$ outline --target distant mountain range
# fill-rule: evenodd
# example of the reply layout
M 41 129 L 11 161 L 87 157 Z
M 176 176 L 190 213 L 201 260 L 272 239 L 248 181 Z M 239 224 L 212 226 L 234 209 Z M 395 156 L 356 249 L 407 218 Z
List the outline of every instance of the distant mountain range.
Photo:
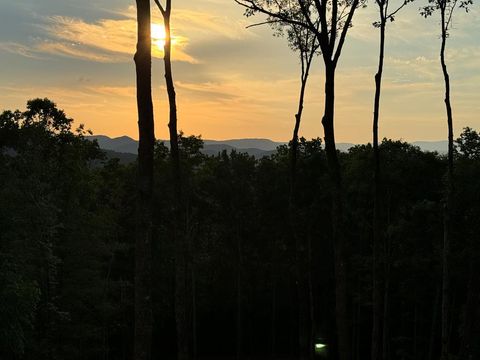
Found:
M 234 150 L 247 153 L 258 158 L 273 154 L 278 146 L 286 143 L 282 142 L 277 142 L 267 139 L 233 139 L 229 140 L 204 140 L 204 147 L 202 151 L 204 154 L 211 155 L 216 155 L 224 150 L 228 152 Z M 112 152 L 120 154 L 117 156 L 121 159 L 128 157 L 127 155 L 136 155 L 138 148 L 138 141 L 126 136 L 112 138 L 102 135 L 90 136 L 89 139 L 96 140 L 101 148 L 107 151 L 107 155 L 112 155 Z M 169 146 L 169 141 L 161 140 L 168 146 Z
M 247 153 L 258 158 L 273 154 L 278 146 L 285 144 L 285 142 L 277 142 L 267 139 L 253 139 L 208 140 L 204 140 L 204 144 L 203 153 L 209 155 L 216 155 L 224 150 L 228 152 L 235 150 Z M 123 162 L 130 162 L 135 160 L 138 148 L 138 141 L 126 136 L 112 138 L 102 135 L 87 137 L 92 140 L 96 140 L 101 148 L 106 151 L 109 157 L 117 157 Z M 447 141 L 419 141 L 411 143 L 425 151 L 436 151 L 440 153 L 446 153 L 448 146 Z M 337 148 L 341 151 L 346 151 L 356 145 L 351 143 L 338 143 Z M 169 141 L 163 141 L 168 147 Z

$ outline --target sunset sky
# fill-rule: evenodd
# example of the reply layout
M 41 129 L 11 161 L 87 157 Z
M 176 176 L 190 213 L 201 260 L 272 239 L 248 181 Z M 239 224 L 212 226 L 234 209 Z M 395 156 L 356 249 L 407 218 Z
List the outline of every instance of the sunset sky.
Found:
M 77 124 L 83 123 L 96 134 L 137 137 L 134 64 L 132 58 L 136 42 L 135 2 L 131 0 L 15 0 L 0 0 L 0 110 L 17 108 L 24 109 L 27 99 L 35 97 L 49 97 L 75 119 Z M 245 29 L 248 24 L 262 19 L 243 18 L 243 9 L 232 0 L 173 0 L 174 72 L 179 104 L 179 127 L 187 134 L 202 135 L 204 139 L 263 138 L 285 141 L 291 137 L 299 84 L 299 63 L 296 54 L 289 51 L 285 39 L 273 37 L 269 27 Z M 438 59 L 440 26 L 437 17 L 425 20 L 417 12 L 423 2 L 414 2 L 388 26 L 384 89 L 381 114 L 381 137 L 410 140 L 438 140 L 446 138 L 446 124 L 443 100 L 443 80 Z M 345 47 L 337 74 L 336 132 L 338 141 L 359 143 L 370 141 L 374 84 L 373 79 L 377 63 L 378 31 L 371 25 L 376 19 L 376 8 L 372 1 L 366 9 L 359 9 Z M 480 14 L 477 3 L 468 15 L 459 10 L 456 14 L 448 44 L 447 59 L 452 80 L 452 94 L 456 135 L 466 125 L 480 130 Z M 156 138 L 167 138 L 167 100 L 164 84 L 161 46 L 161 23 L 158 10 L 152 7 L 155 34 L 153 72 Z M 323 98 L 322 61 L 318 57 L 310 80 L 301 134 L 309 138 L 323 135 L 320 122 Z

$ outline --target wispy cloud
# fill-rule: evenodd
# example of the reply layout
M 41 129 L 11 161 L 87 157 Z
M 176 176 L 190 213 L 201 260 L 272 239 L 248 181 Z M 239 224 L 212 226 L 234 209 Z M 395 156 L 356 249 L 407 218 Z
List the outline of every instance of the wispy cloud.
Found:
M 102 19 L 96 22 L 89 23 L 82 19 L 63 16 L 52 16 L 43 19 L 43 24 L 36 24 L 43 34 L 43 38 L 36 37 L 27 44 L 12 42 L 0 43 L 0 49 L 6 51 L 31 58 L 42 58 L 41 54 L 56 55 L 98 62 L 109 62 L 114 63 L 131 61 L 135 49 L 137 32 L 135 19 L 127 17 L 120 19 Z M 174 39 L 172 53 L 172 60 L 193 63 L 198 61 L 187 53 L 188 39 L 183 36 L 174 34 Z M 154 43 L 152 47 L 152 55 L 157 58 L 163 58 L 163 49 Z
M 35 50 L 32 50 L 32 48 L 22 44 L 14 42 L 0 42 L 0 50 L 10 53 L 20 55 L 29 58 L 37 59 L 41 59 L 41 56 L 38 55 Z
M 48 23 L 42 26 L 51 38 L 70 44 L 70 47 L 79 46 L 88 49 L 91 54 L 96 53 L 99 59 L 107 59 L 113 62 L 126 60 L 126 58 L 131 59 L 135 48 L 136 40 L 136 24 L 135 20 L 129 18 L 121 19 L 103 19 L 95 23 L 88 23 L 81 19 L 76 19 L 67 17 L 56 16 L 49 18 Z M 186 53 L 186 49 L 188 41 L 184 36 L 174 35 L 175 40 L 172 52 L 173 60 L 193 63 L 197 61 L 191 56 Z M 153 46 L 153 56 L 159 58 L 163 58 L 163 49 Z M 73 56 L 79 54 L 75 51 L 70 51 L 68 54 Z
M 36 46 L 31 50 L 41 53 L 47 53 L 49 54 L 63 56 L 104 63 L 119 62 L 125 60 L 125 57 L 120 55 L 116 57 L 109 54 L 99 52 L 92 49 L 80 43 L 54 42 L 55 41 L 45 41 L 35 45 Z

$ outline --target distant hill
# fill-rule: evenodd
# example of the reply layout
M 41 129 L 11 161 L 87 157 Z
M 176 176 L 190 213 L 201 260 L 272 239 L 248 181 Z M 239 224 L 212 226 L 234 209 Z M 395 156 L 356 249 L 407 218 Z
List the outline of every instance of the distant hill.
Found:
M 441 154 L 446 154 L 448 150 L 448 141 L 419 141 L 411 142 L 411 144 L 418 147 L 422 150 L 432 152 L 437 152 Z M 341 151 L 348 151 L 352 147 L 356 145 L 352 143 L 337 143 L 337 148 Z
M 444 141 L 418 141 L 411 143 L 414 145 L 419 147 L 424 151 L 437 152 L 442 154 L 446 154 L 448 151 L 448 141 L 446 140 Z
M 112 138 L 102 135 L 98 135 L 94 136 L 87 137 L 91 140 L 97 140 L 98 143 L 101 149 L 122 153 L 137 154 L 138 148 L 138 141 L 135 140 L 127 136 Z
M 235 150 L 247 153 L 258 158 L 273 154 L 278 146 L 285 144 L 287 142 L 277 142 L 267 139 L 254 138 L 250 139 L 209 140 L 204 140 L 204 147 L 202 152 L 207 155 L 216 155 L 224 150 L 228 152 Z M 134 161 L 138 148 L 138 141 L 126 136 L 112 138 L 102 135 L 87 137 L 92 140 L 96 140 L 101 148 L 107 151 L 108 158 L 119 158 L 122 162 L 126 163 Z M 447 141 L 419 141 L 411 143 L 419 147 L 424 151 L 436 151 L 443 154 L 447 152 L 448 146 Z M 356 144 L 351 143 L 338 143 L 337 148 L 341 151 L 347 151 Z M 169 142 L 164 139 L 164 143 L 169 147 Z
M 285 143 L 281 142 L 277 142 L 267 139 L 233 139 L 231 140 L 204 140 L 204 147 L 202 151 L 204 154 L 211 155 L 216 155 L 224 150 L 228 152 L 235 150 L 247 153 L 258 158 L 270 155 L 274 153 L 277 147 Z M 116 153 L 122 153 L 121 158 L 122 159 L 126 158 L 124 154 L 137 154 L 139 142 L 127 136 L 112 138 L 102 135 L 87 137 L 91 140 L 96 140 L 101 148 L 108 151 L 107 157 L 112 157 Z M 169 147 L 169 141 L 163 140 L 163 141 Z
M 281 145 L 286 144 L 285 142 L 275 142 L 271 140 L 267 139 L 263 139 L 259 138 L 260 139 L 251 138 L 253 139 L 242 139 L 220 140 L 204 140 L 205 146 L 218 145 L 228 145 L 236 149 L 253 149 L 265 151 L 271 151 L 276 150 L 277 147 Z

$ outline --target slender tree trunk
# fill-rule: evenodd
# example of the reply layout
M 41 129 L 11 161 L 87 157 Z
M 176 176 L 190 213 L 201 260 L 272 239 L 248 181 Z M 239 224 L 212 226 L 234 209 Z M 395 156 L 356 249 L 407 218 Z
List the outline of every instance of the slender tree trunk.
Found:
M 291 182 L 290 196 L 291 202 L 295 197 L 296 171 L 298 152 L 298 135 L 302 117 L 304 106 L 304 101 L 306 89 L 307 84 L 311 66 L 315 52 L 313 51 L 307 56 L 302 52 L 301 56 L 302 64 L 301 84 L 299 96 L 298 108 L 297 112 L 295 116 L 295 122 L 293 134 L 292 138 L 291 159 L 291 174 L 290 172 Z
M 173 226 L 174 230 L 175 264 L 175 312 L 177 336 L 177 350 L 178 360 L 185 360 L 190 358 L 190 346 L 189 335 L 191 328 L 189 325 L 188 296 L 188 242 L 186 232 L 184 228 L 186 225 L 183 196 L 183 190 L 180 163 L 180 159 L 177 124 L 177 114 L 176 95 L 172 72 L 171 55 L 171 29 L 170 25 L 171 13 L 171 0 L 167 0 L 167 4 L 163 14 L 165 33 L 164 58 L 166 84 L 169 102 L 169 124 L 170 150 L 174 188 Z
M 326 64 L 325 95 L 325 108 L 322 123 L 324 130 L 325 147 L 326 153 L 332 185 L 332 233 L 334 248 L 335 290 L 335 297 L 336 305 L 335 309 L 339 355 L 340 360 L 349 360 L 351 356 L 350 327 L 348 315 L 347 272 L 347 268 L 345 252 L 345 236 L 343 228 L 344 217 L 343 200 L 343 191 L 339 160 L 336 148 L 334 130 L 335 81 L 335 75 L 336 65 L 333 61 Z
M 150 20 L 150 0 L 137 0 L 137 13 L 138 35 L 137 50 L 134 58 L 136 67 L 139 140 L 138 158 L 137 193 L 135 265 L 135 315 L 134 338 L 134 360 L 149 360 L 151 356 L 152 328 L 151 281 L 152 216 L 153 172 L 154 126 L 153 110 L 151 90 L 151 51 Z
M 301 63 L 302 67 L 300 92 L 299 95 L 298 109 L 295 115 L 295 124 L 292 138 L 291 155 L 289 206 L 289 211 L 290 223 L 293 235 L 295 239 L 296 265 L 298 308 L 298 347 L 300 359 L 306 359 L 312 351 L 310 346 L 314 340 L 311 337 L 311 326 L 308 314 L 310 310 L 307 285 L 309 279 L 306 280 L 304 274 L 304 250 L 305 246 L 302 242 L 302 237 L 298 236 L 297 231 L 296 188 L 297 169 L 298 147 L 298 135 L 303 112 L 306 87 L 313 58 L 315 54 L 314 50 L 307 54 L 304 50 L 300 50 Z M 309 268 L 307 276 L 311 276 Z
M 297 325 L 298 329 L 298 351 L 299 359 L 306 360 L 308 349 L 308 338 L 307 303 L 306 290 L 303 267 L 304 261 L 303 262 L 304 247 L 301 240 L 302 239 L 297 233 L 296 208 L 296 171 L 298 151 L 298 133 L 302 117 L 306 82 L 303 60 L 302 61 L 302 72 L 301 87 L 297 114 L 295 116 L 295 123 L 291 151 L 291 166 L 290 183 L 289 206 L 289 213 L 291 229 L 295 240 L 295 254 L 297 286 L 297 315 L 298 321 Z
M 386 20 L 384 14 L 384 2 L 379 2 L 381 20 L 380 25 L 380 48 L 377 74 L 375 76 L 375 87 L 374 111 L 373 124 L 373 144 L 374 166 L 374 198 L 373 221 L 373 290 L 372 294 L 373 312 L 372 343 L 371 348 L 371 360 L 377 360 L 380 358 L 381 348 L 381 314 L 382 310 L 381 289 L 381 277 L 380 273 L 381 265 L 380 255 L 381 253 L 380 246 L 382 242 L 381 209 L 381 179 L 380 158 L 378 128 L 379 118 L 381 87 L 383 71 L 385 43 L 385 36 Z
M 449 264 L 450 260 L 451 226 L 452 203 L 453 189 L 453 129 L 453 119 L 450 98 L 450 81 L 445 60 L 445 52 L 447 36 L 446 21 L 445 15 L 446 11 L 445 4 L 441 9 L 442 31 L 442 41 L 440 54 L 441 62 L 445 85 L 445 103 L 447 115 L 448 135 L 448 165 L 446 191 L 444 209 L 444 226 L 443 263 L 443 276 L 442 280 L 443 284 L 442 297 L 442 360 L 447 360 L 449 351 L 448 347 L 449 343 L 449 325 L 450 317 L 449 313 L 450 291 L 450 275 Z
M 384 236 L 383 255 L 384 264 L 383 262 L 384 274 L 383 299 L 383 310 L 382 337 L 382 360 L 389 360 L 389 347 L 390 343 L 389 339 L 390 337 L 389 330 L 389 322 L 390 318 L 389 314 L 390 310 L 390 270 L 391 266 L 390 259 L 390 242 L 388 236 Z M 390 224 L 390 205 L 387 214 L 387 225 Z

